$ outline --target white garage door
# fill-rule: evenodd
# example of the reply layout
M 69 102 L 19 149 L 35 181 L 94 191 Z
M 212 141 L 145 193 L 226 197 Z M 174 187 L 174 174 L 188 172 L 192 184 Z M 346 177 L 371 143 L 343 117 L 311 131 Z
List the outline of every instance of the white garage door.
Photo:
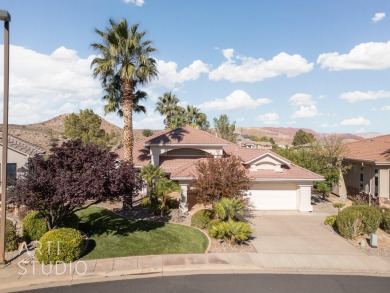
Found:
M 273 184 L 267 183 L 261 183 L 253 186 L 249 192 L 252 206 L 253 209 L 258 210 L 297 210 L 297 187 L 292 184 L 283 184 L 277 183 Z

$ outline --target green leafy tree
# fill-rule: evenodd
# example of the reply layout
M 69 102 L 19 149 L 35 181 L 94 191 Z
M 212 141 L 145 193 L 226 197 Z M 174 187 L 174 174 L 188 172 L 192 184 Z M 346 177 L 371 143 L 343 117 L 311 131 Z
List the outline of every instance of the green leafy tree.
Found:
M 69 138 L 74 140 L 79 139 L 88 144 L 94 144 L 104 148 L 106 148 L 108 143 L 115 135 L 114 133 L 106 134 L 105 130 L 101 128 L 101 118 L 90 109 L 80 110 L 80 114 L 72 114 L 68 115 L 65 119 L 65 136 Z
M 136 87 L 150 81 L 158 75 L 156 64 L 156 60 L 149 56 L 157 51 L 152 45 L 152 41 L 144 39 L 146 32 L 139 32 L 139 23 L 129 27 L 126 19 L 122 20 L 118 23 L 110 18 L 108 27 L 103 31 L 95 28 L 95 32 L 101 37 L 101 42 L 91 44 L 91 47 L 97 51 L 99 55 L 93 59 L 92 64 L 94 77 L 99 77 L 104 89 L 106 89 L 113 85 L 118 77 L 120 78 L 120 91 L 122 99 L 121 108 L 124 119 L 124 130 L 123 134 L 124 146 L 124 158 L 131 164 L 133 164 L 133 147 L 134 143 L 132 115 L 136 97 Z M 124 202 L 123 209 L 128 209 L 129 205 Z
M 145 137 L 149 137 L 153 135 L 155 133 L 151 130 L 149 129 L 145 129 L 142 131 L 142 135 Z
M 155 185 L 155 181 L 164 176 L 164 171 L 160 168 L 157 166 L 155 166 L 150 163 L 149 163 L 143 167 L 140 172 L 140 174 L 142 178 L 146 184 L 147 192 L 147 194 L 150 198 L 152 195 L 152 190 L 154 189 Z
M 184 108 L 180 106 L 177 106 L 174 111 L 174 114 L 167 119 L 166 128 L 170 129 L 174 129 L 185 126 L 186 124 L 186 117 L 185 115 L 186 113 Z
M 236 142 L 236 138 L 234 134 L 235 128 L 235 123 L 234 121 L 231 125 L 229 119 L 228 115 L 223 114 L 218 117 L 219 118 L 214 118 L 214 126 L 218 135 L 222 138 L 229 141 L 234 143 Z
M 304 145 L 302 144 L 313 143 L 315 140 L 314 134 L 306 132 L 304 130 L 300 129 L 295 133 L 292 144 L 295 146 Z
M 161 202 L 161 216 L 163 216 L 169 194 L 173 192 L 180 192 L 181 190 L 180 186 L 175 182 L 165 177 L 161 177 L 163 178 L 158 179 L 155 185 L 154 191 L 158 198 L 160 198 Z

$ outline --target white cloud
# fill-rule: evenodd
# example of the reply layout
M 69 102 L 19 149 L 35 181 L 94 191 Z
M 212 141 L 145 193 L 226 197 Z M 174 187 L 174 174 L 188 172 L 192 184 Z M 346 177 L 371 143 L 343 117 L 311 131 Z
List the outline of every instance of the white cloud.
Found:
M 347 126 L 366 126 L 370 125 L 370 121 L 361 116 L 354 118 L 346 119 L 340 122 L 340 125 Z
M 379 109 L 382 111 L 390 111 L 390 106 L 384 106 Z
M 195 60 L 188 66 L 179 71 L 177 71 L 178 64 L 172 61 L 157 60 L 157 68 L 159 72 L 158 79 L 153 80 L 147 87 L 156 87 L 160 86 L 171 89 L 176 84 L 181 83 L 192 80 L 197 80 L 201 74 L 209 72 L 208 65 L 204 63 L 200 60 Z
M 321 68 L 333 71 L 350 70 L 364 69 L 371 70 L 380 70 L 390 68 L 390 41 L 388 42 L 373 42 L 363 43 L 356 46 L 347 54 L 341 54 L 337 52 L 320 54 L 316 62 L 321 65 Z
M 339 125 L 337 123 L 333 124 L 323 123 L 322 124 L 318 126 L 322 127 L 331 128 L 332 127 L 336 127 Z
M 127 4 L 135 4 L 137 6 L 142 6 L 144 4 L 144 0 L 122 0 Z
M 313 100 L 312 95 L 307 94 L 303 93 L 297 93 L 289 98 L 289 101 L 295 109 L 295 111 L 291 116 L 291 118 L 295 119 L 306 118 L 311 118 L 316 116 L 319 115 L 316 105 L 316 101 Z
M 162 116 L 158 113 L 154 111 L 154 108 L 151 108 L 147 107 L 147 114 L 145 115 L 143 114 L 136 117 L 135 118 L 133 124 L 134 128 L 139 129 L 161 129 L 165 128 L 163 123 L 164 117 Z
M 245 121 L 245 118 L 244 117 L 240 117 L 235 120 L 237 122 L 241 122 Z
M 313 100 L 311 95 L 302 93 L 297 93 L 289 98 L 290 103 L 294 106 L 309 105 L 313 105 L 317 103 Z
M 361 133 L 365 133 L 366 131 L 367 130 L 363 127 L 358 129 L 354 132 L 357 134 Z
M 291 117 L 291 118 L 295 119 L 306 118 L 311 118 L 316 116 L 319 115 L 317 108 L 315 105 L 309 105 L 307 106 L 299 106 L 299 109 L 294 112 Z
M 369 91 L 365 92 L 359 91 L 354 91 L 342 93 L 339 98 L 342 99 L 346 100 L 351 103 L 354 103 L 362 101 L 371 100 L 375 100 L 383 98 L 390 98 L 390 92 L 381 90 L 379 91 Z
M 258 59 L 250 57 L 240 56 L 236 56 L 233 49 L 226 49 L 221 51 L 226 59 L 218 68 L 209 73 L 209 78 L 212 80 L 228 80 L 232 82 L 255 82 L 281 75 L 287 75 L 288 77 L 292 77 L 309 72 L 313 69 L 313 63 L 309 63 L 305 58 L 297 54 L 292 55 L 282 52 L 277 55 L 270 60 L 265 60 L 261 58 Z
M 50 54 L 46 55 L 23 47 L 11 45 L 10 64 L 10 111 L 9 118 L 11 123 L 26 124 L 38 122 L 51 118 L 55 115 L 76 111 L 92 101 L 100 101 L 102 94 L 102 90 L 99 81 L 93 78 L 90 66 L 92 60 L 95 56 L 92 55 L 86 58 L 80 58 L 75 50 L 68 49 L 64 47 L 60 47 Z M 0 66 L 3 67 L 3 45 L 0 45 Z M 0 80 L 4 80 L 2 71 L 0 74 Z M 2 96 L 3 87 L 1 85 L 0 90 Z
M 255 120 L 264 124 L 269 125 L 275 124 L 279 124 L 279 116 L 277 113 L 273 112 L 269 113 L 263 114 L 257 116 Z
M 196 106 L 204 111 L 211 110 L 223 110 L 227 111 L 231 110 L 248 109 L 252 109 L 257 107 L 261 105 L 267 104 L 271 102 L 271 100 L 266 98 L 252 99 L 249 94 L 242 90 L 236 90 L 230 94 L 230 95 L 223 99 L 217 99 L 203 103 Z
M 376 14 L 372 17 L 372 21 L 375 23 L 379 22 L 385 18 L 386 14 L 387 13 L 381 12 L 377 13 L 374 13 Z

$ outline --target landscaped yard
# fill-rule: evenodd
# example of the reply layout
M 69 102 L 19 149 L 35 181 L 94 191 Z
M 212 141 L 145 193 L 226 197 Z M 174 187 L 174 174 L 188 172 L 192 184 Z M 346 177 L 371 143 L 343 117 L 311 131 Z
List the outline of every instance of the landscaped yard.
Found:
M 164 254 L 174 254 L 201 253 L 205 252 L 208 244 L 208 240 L 206 236 L 198 230 L 193 228 L 175 224 L 128 219 L 122 217 L 106 209 L 98 207 L 89 207 L 88 209 L 82 210 L 76 213 L 80 218 L 80 229 L 88 235 L 90 239 L 89 246 L 82 259 L 93 259 L 141 255 Z

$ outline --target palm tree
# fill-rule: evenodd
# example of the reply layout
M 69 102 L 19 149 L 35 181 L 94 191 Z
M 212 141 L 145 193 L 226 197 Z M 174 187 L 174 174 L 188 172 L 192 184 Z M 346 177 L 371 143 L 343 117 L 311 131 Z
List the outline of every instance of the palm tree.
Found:
M 157 166 L 155 166 L 150 163 L 149 163 L 143 167 L 140 172 L 141 178 L 145 181 L 147 190 L 147 196 L 151 197 L 152 196 L 152 192 L 151 191 L 153 190 L 155 181 L 164 176 L 164 171 L 160 168 Z
M 208 130 L 209 126 L 210 126 L 208 121 L 207 118 L 206 114 L 202 113 L 198 107 L 188 105 L 186 109 L 186 114 L 185 112 L 186 119 L 186 123 L 194 127 L 197 127 L 203 130 Z
M 121 92 L 121 81 L 119 75 L 116 75 L 110 84 L 107 84 L 104 89 L 106 94 L 101 98 L 108 103 L 104 106 L 105 115 L 112 112 L 117 113 L 118 116 L 123 117 L 122 105 L 123 103 Z M 139 104 L 142 100 L 146 100 L 148 96 L 146 92 L 137 90 L 134 97 L 133 104 L 133 111 L 136 113 L 142 113 L 146 114 L 147 111 L 145 106 Z
M 171 92 L 165 92 L 160 98 L 159 96 L 159 101 L 157 102 L 155 111 L 158 111 L 161 115 L 165 116 L 164 123 L 166 127 L 167 128 L 172 116 L 176 114 L 174 113 L 177 112 L 178 104 L 180 100 Z
M 137 85 L 141 85 L 152 80 L 158 73 L 155 60 L 149 56 L 157 50 L 152 45 L 152 41 L 144 39 L 146 32 L 138 32 L 139 24 L 135 24 L 130 29 L 126 20 L 122 20 L 118 23 L 111 19 L 109 19 L 110 26 L 103 31 L 96 29 L 94 30 L 102 39 L 102 43 L 95 43 L 91 44 L 92 48 L 99 52 L 99 56 L 94 58 L 91 64 L 94 77 L 99 77 L 103 87 L 108 93 L 115 91 L 115 83 L 120 76 L 120 85 L 121 101 L 115 99 L 115 95 L 111 96 L 113 99 L 107 110 L 121 108 L 118 114 L 122 114 L 124 118 L 124 130 L 123 134 L 124 146 L 124 156 L 126 160 L 133 164 L 133 148 L 134 142 L 133 131 L 132 114 L 137 96 L 135 89 Z M 114 106 L 117 100 L 118 107 Z M 111 99 L 108 99 L 109 104 Z
M 186 111 L 183 107 L 179 106 L 178 106 L 174 109 L 173 113 L 166 122 L 166 128 L 170 129 L 174 129 L 185 126 L 187 124 L 186 119 Z
M 181 190 L 180 186 L 175 182 L 165 177 L 163 177 L 156 181 L 155 191 L 156 195 L 161 199 L 161 216 L 163 216 L 167 200 L 170 193 L 175 192 L 180 192 Z

